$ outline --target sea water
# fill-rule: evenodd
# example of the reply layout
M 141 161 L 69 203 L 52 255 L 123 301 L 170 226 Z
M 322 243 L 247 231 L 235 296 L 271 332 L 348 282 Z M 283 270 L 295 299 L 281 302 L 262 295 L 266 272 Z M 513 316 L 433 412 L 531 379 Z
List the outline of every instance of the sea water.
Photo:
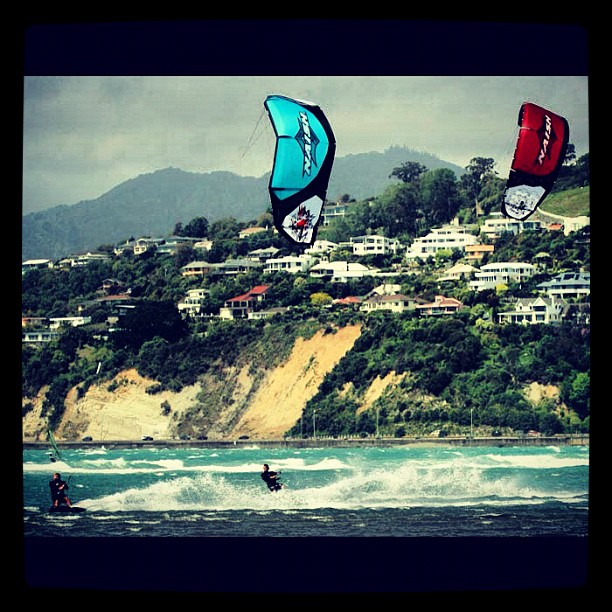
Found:
M 212 447 L 156 446 L 122 449 L 93 446 L 62 450 L 62 459 L 51 464 L 48 452 L 37 448 L 23 451 L 23 531 L 25 543 L 60 538 L 64 546 L 71 538 L 116 539 L 194 539 L 190 546 L 206 538 L 208 550 L 226 548 L 233 539 L 297 539 L 297 550 L 307 551 L 316 538 L 335 539 L 382 539 L 408 542 L 413 538 L 427 538 L 429 549 L 437 547 L 436 539 L 508 538 L 532 539 L 557 538 L 587 539 L 589 532 L 589 446 L 458 447 L 442 445 L 406 445 L 359 448 L 267 448 L 253 444 L 249 446 Z M 83 514 L 49 514 L 50 497 L 48 483 L 56 470 L 69 482 L 71 503 L 87 509 Z M 263 462 L 282 474 L 283 490 L 270 493 L 259 476 Z

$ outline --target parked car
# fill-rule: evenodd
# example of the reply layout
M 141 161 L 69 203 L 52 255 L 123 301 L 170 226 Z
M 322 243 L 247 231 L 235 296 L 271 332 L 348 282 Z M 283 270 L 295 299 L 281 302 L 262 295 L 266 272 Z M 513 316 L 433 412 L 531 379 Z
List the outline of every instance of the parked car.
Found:
M 199 435 L 197 438 L 197 440 L 207 440 L 208 438 L 208 436 L 204 435 Z
M 147 435 L 143 435 L 141 439 L 141 440 L 146 441 L 152 441 L 153 439 L 153 437 Z
M 86 436 L 82 438 L 82 441 L 89 442 L 93 441 L 93 438 L 90 436 Z
M 249 439 L 249 436 L 247 435 L 242 435 L 237 439 L 241 440 L 245 440 Z

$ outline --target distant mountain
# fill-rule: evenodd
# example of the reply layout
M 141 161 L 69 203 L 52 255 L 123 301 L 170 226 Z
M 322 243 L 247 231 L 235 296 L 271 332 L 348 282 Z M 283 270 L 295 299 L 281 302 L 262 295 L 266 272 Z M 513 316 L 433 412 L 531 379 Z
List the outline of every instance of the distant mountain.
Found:
M 69 255 L 91 251 L 104 244 L 114 244 L 132 237 L 150 236 L 161 237 L 171 234 L 177 221 L 185 225 L 195 217 L 204 217 L 211 223 L 223 218 L 233 217 L 242 222 L 255 219 L 270 206 L 268 190 L 269 173 L 259 178 L 240 176 L 230 172 L 194 173 L 174 168 L 166 168 L 125 181 L 96 199 L 81 201 L 73 205 L 63 205 L 22 216 L 22 260 L 45 258 L 56 260 Z M 391 184 L 398 180 L 388 178 L 393 169 L 408 161 L 421 163 L 429 169 L 448 168 L 460 176 L 465 169 L 431 155 L 400 147 L 391 147 L 383 153 L 373 152 L 344 156 L 335 160 L 328 190 L 328 199 L 334 201 L 347 194 L 358 200 L 379 195 Z

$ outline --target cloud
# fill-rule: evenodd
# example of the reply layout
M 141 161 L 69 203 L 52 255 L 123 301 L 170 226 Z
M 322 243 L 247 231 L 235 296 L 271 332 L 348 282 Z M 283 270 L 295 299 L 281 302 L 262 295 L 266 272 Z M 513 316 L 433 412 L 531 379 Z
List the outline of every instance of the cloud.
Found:
M 231 171 L 242 175 L 261 176 L 271 168 L 275 138 L 262 104 L 266 96 L 275 92 L 320 103 L 331 122 L 337 139 L 337 156 L 376 151 L 397 145 L 429 153 L 464 167 L 476 156 L 495 158 L 500 176 L 508 172 L 518 129 L 516 122 L 521 102 L 532 101 L 568 118 L 571 138 L 579 156 L 589 151 L 588 78 L 584 76 L 324 76 L 312 77 L 294 76 L 25 76 L 24 87 L 23 176 L 23 214 L 58 205 L 96 198 L 125 180 L 169 166 L 193 172 Z

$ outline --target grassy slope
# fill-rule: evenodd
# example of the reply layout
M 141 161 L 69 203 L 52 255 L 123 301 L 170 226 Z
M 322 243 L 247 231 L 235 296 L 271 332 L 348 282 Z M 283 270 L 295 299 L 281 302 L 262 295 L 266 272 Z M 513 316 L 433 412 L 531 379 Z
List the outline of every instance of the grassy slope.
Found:
M 590 186 L 580 188 L 576 188 L 549 195 L 540 207 L 542 211 L 550 213 L 569 217 L 590 216 Z

